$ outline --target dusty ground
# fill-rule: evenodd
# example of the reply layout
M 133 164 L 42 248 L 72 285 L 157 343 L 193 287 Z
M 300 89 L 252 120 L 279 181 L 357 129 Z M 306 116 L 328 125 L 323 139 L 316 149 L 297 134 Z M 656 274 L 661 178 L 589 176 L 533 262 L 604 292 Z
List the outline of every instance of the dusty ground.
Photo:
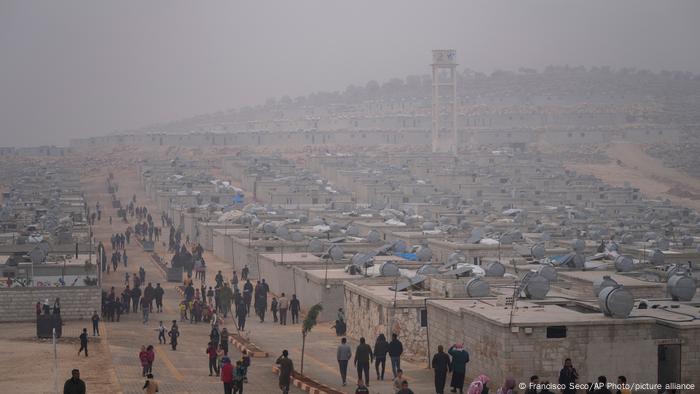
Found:
M 0 372 L 3 393 L 54 393 L 54 355 L 51 340 L 39 340 L 34 338 L 37 326 L 33 323 L 2 324 L 0 336 Z M 67 322 L 63 329 L 63 337 L 59 339 L 57 347 L 58 370 L 57 385 L 62 393 L 64 381 L 71 376 L 71 369 L 78 368 L 81 372 L 81 378 L 85 381 L 90 393 L 121 393 L 121 387 L 118 383 L 112 367 L 111 357 L 106 344 L 99 339 L 92 339 L 88 345 L 89 357 L 78 356 L 79 343 L 77 338 L 83 327 L 90 329 L 87 322 Z
M 573 169 L 581 173 L 591 174 L 612 185 L 623 186 L 625 182 L 629 182 L 632 186 L 638 188 L 646 197 L 661 199 L 668 199 L 679 205 L 694 209 L 700 210 L 700 181 L 683 172 L 672 168 L 666 167 L 662 161 L 647 154 L 644 150 L 645 145 L 626 143 L 612 143 L 605 149 L 608 156 L 613 159 L 611 163 L 605 164 L 592 163 L 567 165 L 568 168 Z M 618 159 L 621 164 L 616 163 Z

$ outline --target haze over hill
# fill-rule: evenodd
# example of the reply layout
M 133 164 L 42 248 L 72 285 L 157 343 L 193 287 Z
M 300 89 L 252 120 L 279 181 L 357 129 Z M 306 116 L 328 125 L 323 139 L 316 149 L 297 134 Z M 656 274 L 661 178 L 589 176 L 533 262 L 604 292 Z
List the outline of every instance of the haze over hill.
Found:
M 4 145 L 67 144 L 68 138 L 102 135 L 111 131 L 131 129 L 205 113 L 260 104 L 270 97 L 296 97 L 319 91 L 342 91 L 349 85 L 365 86 L 368 81 L 386 81 L 397 76 L 425 74 L 431 48 L 456 48 L 460 65 L 490 75 L 495 69 L 544 68 L 549 65 L 632 67 L 639 69 L 700 72 L 700 25 L 696 24 L 700 3 L 693 1 L 664 2 L 644 1 L 596 1 L 468 2 L 457 1 L 439 2 L 398 1 L 331 3 L 320 1 L 294 2 L 213 2 L 199 8 L 185 2 L 116 3 L 7 1 L 0 4 L 0 53 L 4 56 L 0 72 L 0 132 Z

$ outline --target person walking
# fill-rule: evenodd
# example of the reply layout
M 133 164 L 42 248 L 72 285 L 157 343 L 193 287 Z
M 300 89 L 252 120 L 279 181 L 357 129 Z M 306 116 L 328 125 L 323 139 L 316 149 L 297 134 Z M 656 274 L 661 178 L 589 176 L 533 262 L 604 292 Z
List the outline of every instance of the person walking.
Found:
M 468 394 L 488 394 L 488 389 L 487 385 L 491 379 L 487 376 L 482 374 L 477 377 L 468 387 Z
M 220 337 L 220 344 L 223 349 L 225 352 L 225 354 L 228 354 L 229 349 L 228 344 L 229 346 L 229 333 L 226 327 L 224 327 L 221 332 Z
M 224 388 L 224 394 L 232 394 L 233 386 L 233 367 L 228 356 L 224 356 L 222 359 L 222 365 L 220 373 L 220 378 L 223 384 Z
M 178 343 L 179 331 L 179 330 L 176 319 L 172 321 L 172 326 L 168 334 L 170 337 L 171 346 L 173 351 L 175 351 Z
M 289 308 L 291 312 L 292 324 L 298 324 L 299 322 L 300 302 L 298 298 L 297 298 L 295 294 L 293 294 L 289 306 Z
M 236 315 L 238 322 L 238 330 L 240 331 L 244 331 L 245 327 L 246 319 L 247 315 L 245 305 L 243 301 L 241 300 L 239 304 L 237 305 L 236 310 Z
M 142 377 L 145 377 L 147 373 L 148 369 L 148 356 L 145 345 L 142 345 L 138 356 L 142 369 Z
M 151 374 L 152 373 L 152 369 L 155 358 L 155 353 L 154 348 L 151 344 L 146 348 L 148 365 L 147 374 Z
M 80 373 L 78 369 L 74 369 L 71 371 L 72 377 L 65 382 L 63 392 L 65 394 L 86 394 L 86 386 L 84 381 L 80 379 Z
M 452 368 L 453 372 L 450 385 L 451 387 L 451 392 L 456 392 L 458 389 L 460 393 L 462 393 L 465 379 L 466 369 L 466 365 L 469 361 L 469 353 L 464 348 L 463 344 L 455 344 L 448 349 L 448 353 L 452 358 Z
M 80 348 L 78 352 L 78 356 L 84 349 L 85 355 L 85 357 L 88 357 L 88 336 L 87 329 L 83 327 L 83 330 L 79 337 L 80 341 Z
M 160 313 L 163 311 L 163 302 L 164 290 L 160 285 L 160 283 L 156 283 L 156 287 L 154 290 L 154 296 L 156 304 L 156 311 Z
M 219 373 L 218 367 L 216 362 L 217 360 L 217 350 L 215 345 L 211 342 L 209 342 L 206 350 L 206 354 L 208 355 L 209 376 L 212 376 L 215 371 L 217 377 Z
M 347 339 L 342 337 L 341 343 L 337 348 L 337 362 L 338 360 L 340 375 L 341 373 L 342 386 L 346 386 L 347 371 L 348 363 L 352 356 L 352 352 L 351 347 L 347 343 Z
M 159 392 L 159 384 L 154 378 L 153 374 L 149 373 L 142 389 L 143 389 L 145 394 L 154 394 Z
M 148 323 L 150 310 L 150 301 L 147 297 L 142 297 L 141 300 L 141 306 L 143 319 L 143 323 L 144 325 Z
M 163 320 L 159 322 L 158 332 L 158 336 L 159 344 L 166 344 L 167 342 L 165 334 L 166 330 L 163 324 Z
M 377 380 L 384 380 L 385 368 L 386 362 L 386 358 L 389 348 L 389 344 L 386 339 L 385 335 L 383 334 L 379 334 L 375 342 L 374 350 L 375 364 L 375 368 L 377 375 Z M 380 369 L 380 364 L 381 366 L 381 372 Z
M 278 322 L 278 302 L 276 297 L 273 297 L 271 302 L 271 306 L 270 309 L 273 315 L 273 322 L 276 323 Z
M 281 295 L 278 301 L 278 303 L 280 314 L 280 324 L 282 325 L 286 325 L 287 312 L 289 305 L 289 301 L 285 295 L 285 293 L 281 293 Z
M 365 384 L 369 387 L 369 366 L 371 361 L 373 361 L 373 355 L 371 347 L 365 343 L 365 338 L 361 336 L 360 343 L 356 349 L 354 359 L 354 363 L 356 367 L 358 375 L 358 379 L 362 379 L 364 373 Z
M 437 353 L 433 356 L 431 366 L 434 370 L 435 377 L 434 375 L 435 392 L 438 394 L 444 394 L 444 389 L 446 381 L 447 373 L 452 370 L 452 366 L 451 361 L 449 355 L 445 353 L 442 345 L 439 345 L 437 349 Z
M 92 322 L 93 334 L 93 336 L 100 336 L 99 329 L 99 324 L 100 318 L 95 309 L 91 318 Z
M 294 371 L 294 368 L 292 360 L 288 358 L 288 351 L 283 349 L 282 355 L 276 360 L 276 364 L 279 365 L 280 374 L 279 375 L 279 386 L 283 394 L 288 394 L 291 381 L 291 376 Z
M 233 380 L 233 394 L 243 394 L 243 385 L 247 382 L 246 375 L 246 368 L 243 364 L 243 361 L 239 360 L 236 363 L 236 367 L 234 371 Z
M 575 390 L 570 387 L 575 384 L 578 379 L 578 374 L 576 370 L 573 366 L 570 358 L 565 359 L 563 368 L 560 371 L 558 382 L 560 385 L 564 385 L 565 388 L 562 391 L 563 394 L 574 394 Z
M 392 373 L 395 378 L 396 376 L 396 372 L 400 367 L 400 358 L 403 352 L 403 347 L 402 343 L 398 339 L 397 333 L 392 334 L 392 339 L 389 343 L 388 351 L 391 361 Z

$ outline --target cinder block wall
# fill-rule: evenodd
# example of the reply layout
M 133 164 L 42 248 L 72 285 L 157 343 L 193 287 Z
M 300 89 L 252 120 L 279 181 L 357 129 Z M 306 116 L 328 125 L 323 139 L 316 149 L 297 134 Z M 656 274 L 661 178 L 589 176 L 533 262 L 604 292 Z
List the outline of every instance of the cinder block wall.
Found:
M 101 311 L 101 292 L 99 286 L 90 287 L 31 288 L 18 288 L 0 289 L 0 322 L 35 321 L 36 317 L 35 306 L 38 301 L 44 302 L 48 297 L 51 307 L 56 297 L 60 298 L 62 319 L 71 320 L 90 319 L 94 310 Z

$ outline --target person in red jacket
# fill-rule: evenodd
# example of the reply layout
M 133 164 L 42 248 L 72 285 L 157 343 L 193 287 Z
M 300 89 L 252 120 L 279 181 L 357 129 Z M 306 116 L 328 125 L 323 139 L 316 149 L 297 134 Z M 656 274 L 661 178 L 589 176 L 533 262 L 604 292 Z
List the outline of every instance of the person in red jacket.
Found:
M 148 364 L 149 366 L 148 359 L 148 354 L 144 345 L 141 345 L 141 350 L 139 354 L 139 358 L 142 368 L 142 377 L 145 377 L 148 370 Z
M 224 356 L 222 359 L 222 365 L 220 373 L 220 377 L 222 382 L 224 386 L 224 394 L 232 394 L 233 384 L 233 371 L 234 369 L 228 356 Z
M 217 363 L 217 351 L 215 345 L 211 342 L 209 342 L 206 351 L 207 355 L 208 353 L 209 365 L 209 376 L 212 376 L 212 372 L 216 372 L 216 376 L 219 376 L 219 371 Z
M 152 367 L 154 362 L 155 356 L 154 347 L 151 345 L 149 345 L 146 350 L 147 354 L 148 366 L 147 374 L 152 374 Z

